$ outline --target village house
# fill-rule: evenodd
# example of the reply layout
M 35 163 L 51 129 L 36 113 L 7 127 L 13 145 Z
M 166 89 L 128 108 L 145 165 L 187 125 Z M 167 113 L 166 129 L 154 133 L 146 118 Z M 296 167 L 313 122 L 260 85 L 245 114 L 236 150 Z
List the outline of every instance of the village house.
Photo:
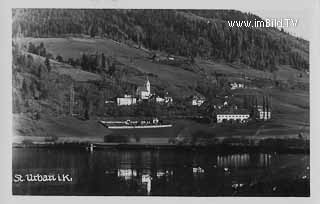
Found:
M 155 99 L 156 103 L 163 104 L 169 104 L 173 102 L 173 98 L 169 96 L 165 96 L 164 98 L 157 96 Z
M 244 88 L 244 84 L 242 83 L 232 82 L 234 83 L 230 83 L 230 86 L 231 90 L 239 89 L 240 88 Z
M 158 96 L 155 98 L 156 103 L 161 103 L 159 104 L 164 103 L 165 99 Z
M 137 103 L 137 99 L 134 97 L 130 95 L 123 95 L 125 96 L 121 98 L 117 98 L 117 105 L 120 106 L 124 106 L 133 105 Z
M 174 57 L 168 56 L 168 60 L 169 60 L 173 61 L 174 59 Z
M 270 120 L 271 118 L 271 111 L 266 109 L 267 108 L 263 109 L 263 106 L 258 106 L 257 110 L 258 114 L 257 113 L 257 118 L 261 120 Z
M 159 96 L 156 96 L 155 98 L 155 102 L 161 104 L 169 104 L 173 102 L 173 98 L 172 97 L 168 95 L 168 91 L 165 96 L 163 98 Z
M 165 96 L 164 99 L 165 99 L 165 103 L 168 104 L 172 103 L 173 102 L 173 98 L 170 96 Z
M 106 99 L 105 104 L 112 104 L 116 102 L 112 100 L 111 100 L 107 100 Z
M 200 96 L 193 96 L 191 103 L 192 106 L 200 106 L 205 102 L 205 98 Z

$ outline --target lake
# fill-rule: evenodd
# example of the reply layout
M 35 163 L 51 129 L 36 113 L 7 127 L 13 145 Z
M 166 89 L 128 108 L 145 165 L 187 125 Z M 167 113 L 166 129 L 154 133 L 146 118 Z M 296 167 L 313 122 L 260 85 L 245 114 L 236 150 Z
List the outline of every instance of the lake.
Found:
M 13 175 L 12 190 L 14 195 L 68 195 L 141 196 L 309 196 L 310 192 L 309 154 L 280 154 L 273 152 L 245 153 L 217 153 L 213 151 L 207 151 L 179 150 L 175 149 L 169 150 L 148 150 L 103 149 L 91 152 L 81 149 L 21 148 L 13 148 Z

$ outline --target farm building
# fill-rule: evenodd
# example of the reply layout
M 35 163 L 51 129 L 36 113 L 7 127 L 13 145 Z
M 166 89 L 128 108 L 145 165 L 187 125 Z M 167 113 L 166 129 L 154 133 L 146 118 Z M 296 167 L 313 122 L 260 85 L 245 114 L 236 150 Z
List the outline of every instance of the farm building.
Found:
M 168 96 L 165 96 L 164 98 L 157 96 L 155 99 L 156 103 L 165 104 L 172 103 L 173 101 L 172 97 Z
M 205 102 L 205 98 L 200 96 L 193 96 L 191 103 L 192 106 L 200 106 Z

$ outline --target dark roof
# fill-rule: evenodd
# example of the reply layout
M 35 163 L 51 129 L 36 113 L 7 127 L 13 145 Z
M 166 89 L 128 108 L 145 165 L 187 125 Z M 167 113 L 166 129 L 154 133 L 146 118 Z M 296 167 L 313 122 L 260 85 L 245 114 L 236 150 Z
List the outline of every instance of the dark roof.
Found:
M 250 114 L 250 112 L 248 110 L 244 109 L 238 109 L 236 110 L 219 110 L 215 113 L 218 114 L 226 114 L 230 115 L 245 114 Z

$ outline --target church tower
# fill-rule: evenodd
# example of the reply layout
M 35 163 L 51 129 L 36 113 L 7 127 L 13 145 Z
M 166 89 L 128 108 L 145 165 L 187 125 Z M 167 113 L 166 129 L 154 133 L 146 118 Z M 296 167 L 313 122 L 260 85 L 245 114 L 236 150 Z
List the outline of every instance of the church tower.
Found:
M 145 84 L 148 94 L 152 93 L 151 92 L 150 82 L 147 77 L 146 86 Z

